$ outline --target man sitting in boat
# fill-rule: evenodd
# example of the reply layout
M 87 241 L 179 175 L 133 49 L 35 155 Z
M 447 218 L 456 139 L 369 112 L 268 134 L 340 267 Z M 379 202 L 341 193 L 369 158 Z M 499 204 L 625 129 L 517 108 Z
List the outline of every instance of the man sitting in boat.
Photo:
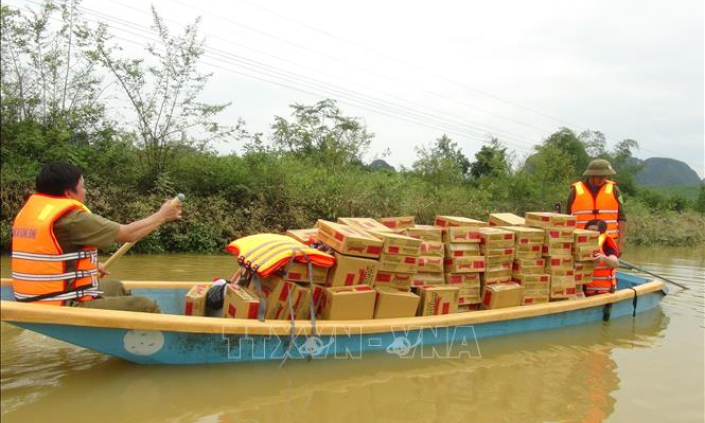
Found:
M 607 233 L 618 243 L 619 251 L 623 251 L 626 226 L 626 218 L 621 193 L 615 182 L 607 179 L 616 173 L 608 161 L 603 159 L 596 159 L 591 161 L 583 174 L 584 180 L 572 184 L 567 204 L 567 212 L 577 217 L 577 227 L 581 229 L 585 228 L 587 222 L 594 219 L 603 220 L 607 223 Z
M 619 267 L 619 248 L 613 238 L 606 232 L 608 226 L 606 222 L 602 220 L 591 220 L 586 223 L 585 229 L 596 231 L 600 232 L 599 241 L 599 251 L 595 256 L 595 266 L 593 274 L 593 281 L 584 286 L 584 291 L 587 296 L 595 295 L 614 292 L 616 289 L 616 273 L 615 269 Z
M 181 205 L 166 201 L 156 213 L 143 219 L 124 225 L 109 220 L 91 213 L 84 204 L 86 193 L 83 174 L 76 166 L 62 163 L 44 165 L 36 179 L 36 193 L 30 196 L 14 221 L 12 231 L 12 285 L 16 301 L 22 302 L 35 302 L 41 304 L 146 312 L 160 312 L 158 305 L 150 298 L 130 295 L 119 281 L 98 281 L 99 276 L 107 274 L 98 261 L 98 248 L 106 249 L 116 242 L 134 242 L 149 234 L 164 222 L 181 218 Z

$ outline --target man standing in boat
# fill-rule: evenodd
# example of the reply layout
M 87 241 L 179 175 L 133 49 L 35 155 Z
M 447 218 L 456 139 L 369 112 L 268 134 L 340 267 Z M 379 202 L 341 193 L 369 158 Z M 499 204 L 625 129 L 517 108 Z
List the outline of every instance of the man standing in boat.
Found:
M 116 242 L 134 242 L 149 234 L 164 222 L 181 218 L 181 205 L 166 201 L 157 212 L 143 219 L 125 225 L 114 222 L 91 213 L 85 205 L 86 190 L 82 171 L 72 165 L 61 163 L 44 165 L 36 179 L 36 193 L 30 196 L 14 221 L 12 231 L 12 284 L 16 301 L 55 305 L 62 305 L 90 308 L 148 312 L 160 312 L 159 307 L 152 299 L 140 296 L 132 296 L 119 281 L 98 281 L 99 276 L 107 274 L 98 261 L 98 248 L 106 249 Z
M 598 239 L 599 251 L 594 257 L 595 263 L 595 267 L 593 273 L 593 281 L 584 286 L 584 291 L 587 296 L 609 293 L 615 292 L 617 282 L 615 269 L 619 267 L 619 248 L 614 240 L 610 235 L 606 233 L 608 225 L 604 220 L 591 220 L 586 223 L 585 228 L 588 230 L 598 231 L 600 234 Z
M 567 212 L 577 217 L 577 227 L 581 229 L 585 228 L 587 222 L 595 219 L 604 221 L 607 225 L 606 232 L 618 243 L 619 251 L 623 251 L 625 234 L 627 224 L 623 205 L 622 194 L 614 181 L 606 179 L 616 173 L 608 161 L 603 159 L 596 159 L 591 161 L 583 174 L 584 180 L 572 184 L 567 204 Z

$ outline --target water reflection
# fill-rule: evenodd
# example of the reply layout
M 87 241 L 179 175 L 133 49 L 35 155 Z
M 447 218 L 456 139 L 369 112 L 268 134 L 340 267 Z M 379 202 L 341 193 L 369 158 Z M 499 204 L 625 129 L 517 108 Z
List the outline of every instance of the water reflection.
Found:
M 291 362 L 281 369 L 272 363 L 245 363 L 241 365 L 178 367 L 139 366 L 59 343 L 46 342 L 44 337 L 24 331 L 3 345 L 2 370 L 2 421 L 73 421 L 77 409 L 99 414 L 104 422 L 233 422 L 328 421 L 341 419 L 359 421 L 512 421 L 533 422 L 556 421 L 600 421 L 613 412 L 615 404 L 614 394 L 620 383 L 612 351 L 621 348 L 648 348 L 658 345 L 669 318 L 658 308 L 639 315 L 638 319 L 616 319 L 608 325 L 594 324 L 480 341 L 482 359 L 435 360 L 425 359 L 404 360 L 385 354 L 368 354 L 363 360 Z M 5 350 L 25 351 L 6 360 Z

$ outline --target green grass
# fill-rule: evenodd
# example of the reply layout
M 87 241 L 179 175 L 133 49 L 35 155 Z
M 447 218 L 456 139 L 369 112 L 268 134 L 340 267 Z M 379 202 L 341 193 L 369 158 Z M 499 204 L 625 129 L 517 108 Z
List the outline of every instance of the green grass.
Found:
M 651 189 L 667 196 L 678 194 L 692 201 L 697 200 L 700 188 L 699 184 L 692 186 L 681 186 L 659 187 L 652 187 L 648 188 Z

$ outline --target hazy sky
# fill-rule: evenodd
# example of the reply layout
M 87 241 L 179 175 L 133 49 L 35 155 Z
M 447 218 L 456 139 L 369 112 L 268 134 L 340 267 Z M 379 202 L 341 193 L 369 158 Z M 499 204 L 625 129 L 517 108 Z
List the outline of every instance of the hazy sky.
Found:
M 368 159 L 379 157 L 387 148 L 392 153 L 384 159 L 393 165 L 411 165 L 416 156 L 414 147 L 426 144 L 447 133 L 471 159 L 492 133 L 521 158 L 562 125 L 579 132 L 587 128 L 605 133 L 609 147 L 626 138 L 637 140 L 642 148 L 634 154 L 641 158 L 657 156 L 680 159 L 703 176 L 705 159 L 704 132 L 704 9 L 702 0 L 642 1 L 629 0 L 557 1 L 374 1 L 337 2 L 333 1 L 159 0 L 152 3 L 175 32 L 201 15 L 207 53 L 202 68 L 214 72 L 203 99 L 213 102 L 234 102 L 221 118 L 228 123 L 243 117 L 250 132 L 268 132 L 275 115 L 289 117 L 291 103 L 313 104 L 323 98 L 335 98 L 346 115 L 357 116 L 376 134 Z M 105 20 L 128 52 L 141 51 L 128 40 L 144 43 L 145 29 L 150 23 L 149 2 L 130 0 L 83 0 L 85 17 Z M 216 146 L 223 152 L 239 151 L 238 144 Z M 7 0 L 3 4 L 35 6 L 25 0 Z

